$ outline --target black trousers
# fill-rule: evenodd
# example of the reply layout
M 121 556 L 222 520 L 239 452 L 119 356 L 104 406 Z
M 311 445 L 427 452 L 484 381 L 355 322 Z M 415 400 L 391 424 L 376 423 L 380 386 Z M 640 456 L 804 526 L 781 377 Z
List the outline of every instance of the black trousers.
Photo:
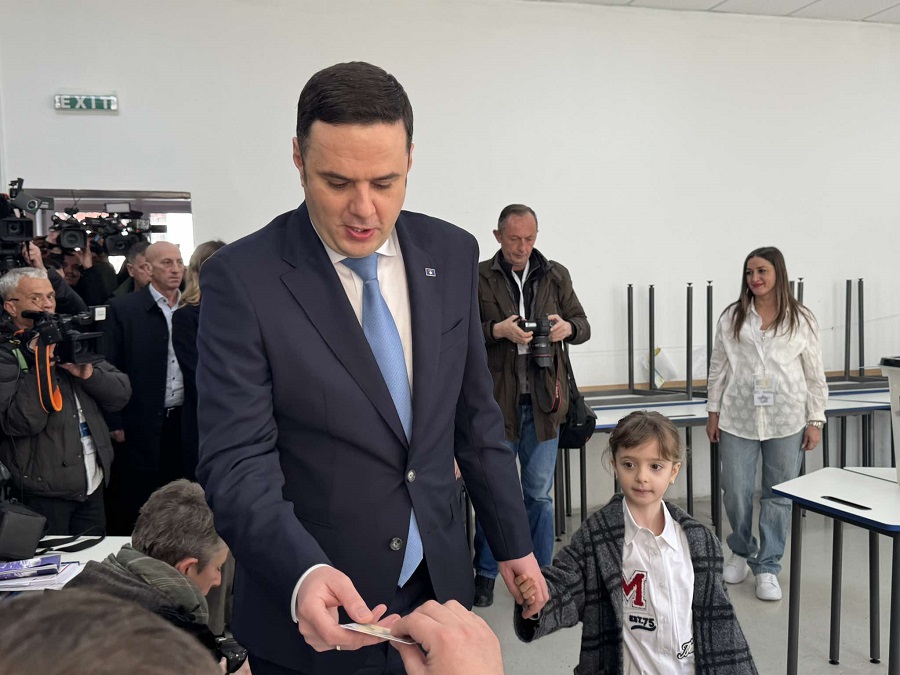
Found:
M 158 468 L 151 469 L 135 468 L 129 465 L 127 448 L 128 437 L 123 445 L 115 444 L 117 461 L 113 462 L 106 503 L 106 515 L 109 534 L 117 536 L 131 536 L 140 509 L 155 490 L 174 480 L 184 477 L 184 466 L 181 430 L 181 407 L 175 407 L 166 412 L 160 438 L 160 459 Z
M 369 655 L 361 667 L 341 669 L 341 661 L 346 655 L 338 652 L 328 652 L 327 659 L 332 662 L 313 672 L 298 671 L 283 667 L 250 654 L 250 668 L 255 675 L 405 675 L 405 670 L 398 652 L 386 641 L 380 644 L 362 649 Z M 385 615 L 395 614 L 406 615 L 428 600 L 434 599 L 434 592 L 427 569 L 427 564 L 423 561 L 404 587 L 398 589 Z M 356 655 L 351 652 L 346 654 L 349 661 L 358 662 Z
M 106 522 L 104 508 L 104 489 L 101 484 L 84 502 L 55 498 L 49 498 L 36 495 L 25 495 L 23 501 L 26 506 L 47 518 L 47 535 L 79 535 L 86 532 L 93 535 L 103 535 L 106 531 Z

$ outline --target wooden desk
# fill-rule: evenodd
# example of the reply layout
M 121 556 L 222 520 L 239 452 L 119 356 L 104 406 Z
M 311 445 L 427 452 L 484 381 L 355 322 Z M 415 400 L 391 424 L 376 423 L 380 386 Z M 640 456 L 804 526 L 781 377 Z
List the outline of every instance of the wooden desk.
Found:
M 773 487 L 773 492 L 793 501 L 792 511 L 787 674 L 797 674 L 802 546 L 802 508 L 834 519 L 834 536 L 833 545 L 830 662 L 837 663 L 839 659 L 841 558 L 842 554 L 842 522 L 869 530 L 870 554 L 870 657 L 873 663 L 880 663 L 880 651 L 878 587 L 878 533 L 891 537 L 893 542 L 891 607 L 888 675 L 900 675 L 900 485 L 860 472 L 835 468 L 826 468 Z

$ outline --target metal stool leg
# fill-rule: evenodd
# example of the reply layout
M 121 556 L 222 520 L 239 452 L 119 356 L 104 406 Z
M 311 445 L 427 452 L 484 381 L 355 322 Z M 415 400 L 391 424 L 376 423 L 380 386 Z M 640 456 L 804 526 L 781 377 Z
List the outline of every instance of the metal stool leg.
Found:
M 564 508 L 565 494 L 564 496 L 565 483 L 563 473 L 563 464 L 561 456 L 558 454 L 554 479 L 554 505 L 556 529 L 556 540 L 561 542 L 561 537 L 566 531 Z
M 687 511 L 689 515 L 693 516 L 694 511 L 693 504 L 693 473 L 692 456 L 691 452 L 692 448 L 692 427 L 685 427 L 685 434 L 687 474 L 686 478 L 687 482 L 686 486 L 687 494 Z
M 870 627 L 870 661 L 875 664 L 880 663 L 880 607 L 879 584 L 879 534 L 869 531 L 869 569 L 870 613 L 869 617 Z
M 833 665 L 839 664 L 840 652 L 841 589 L 842 583 L 842 522 L 837 519 L 833 519 L 833 547 L 832 570 L 831 603 L 831 622 L 829 656 L 829 663 Z
M 580 516 L 582 523 L 586 519 L 587 511 L 587 500 L 586 455 L 586 446 L 582 446 L 580 449 L 580 490 L 581 512 Z

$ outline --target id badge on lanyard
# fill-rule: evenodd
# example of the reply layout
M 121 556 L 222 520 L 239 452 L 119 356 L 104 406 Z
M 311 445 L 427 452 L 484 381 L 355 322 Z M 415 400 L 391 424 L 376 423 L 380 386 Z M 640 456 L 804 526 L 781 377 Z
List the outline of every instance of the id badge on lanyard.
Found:
M 758 407 L 765 407 L 774 405 L 775 403 L 777 388 L 777 376 L 768 374 L 764 370 L 754 375 L 753 382 L 754 386 L 753 391 L 754 405 Z
M 768 373 L 766 368 L 767 340 L 770 341 L 771 338 L 767 336 L 765 331 L 760 331 L 756 336 L 756 346 L 762 362 L 762 369 L 754 374 L 753 381 L 753 394 L 754 406 L 761 407 L 773 406 L 776 400 L 778 379 L 777 375 Z

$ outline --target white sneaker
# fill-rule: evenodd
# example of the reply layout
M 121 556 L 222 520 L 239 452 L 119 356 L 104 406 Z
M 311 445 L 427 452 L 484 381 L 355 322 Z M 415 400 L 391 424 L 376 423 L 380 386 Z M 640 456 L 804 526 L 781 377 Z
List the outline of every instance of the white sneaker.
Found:
M 750 570 L 746 559 L 733 552 L 723 569 L 723 577 L 725 582 L 731 584 L 737 584 L 743 582 Z
M 776 575 L 771 573 L 762 573 L 756 576 L 756 594 L 758 599 L 766 601 L 777 601 L 782 599 L 782 591 Z

